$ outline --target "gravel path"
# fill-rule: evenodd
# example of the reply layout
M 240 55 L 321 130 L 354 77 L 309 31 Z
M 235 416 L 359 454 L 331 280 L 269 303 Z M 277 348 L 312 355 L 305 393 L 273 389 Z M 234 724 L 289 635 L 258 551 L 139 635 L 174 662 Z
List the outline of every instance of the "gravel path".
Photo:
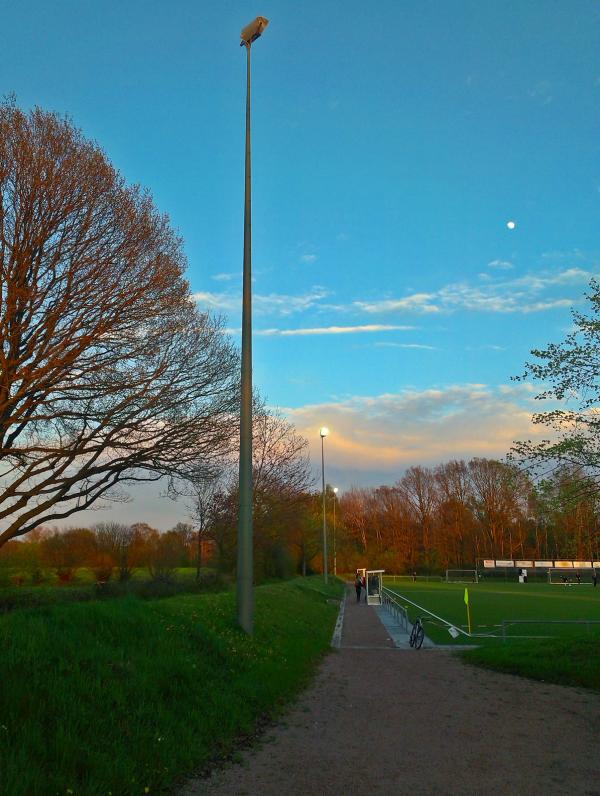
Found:
M 417 651 L 396 648 L 374 610 L 356 602 L 351 591 L 347 592 L 341 646 L 325 658 L 311 687 L 303 693 L 284 720 L 266 732 L 261 744 L 243 754 L 242 762 L 213 773 L 209 778 L 189 782 L 179 796 L 251 796 L 293 796 L 310 793 L 319 796 L 426 794 L 466 796 L 473 794 L 508 794 L 515 796 L 562 794 L 600 795 L 600 695 L 469 667 L 448 651 L 438 648 Z

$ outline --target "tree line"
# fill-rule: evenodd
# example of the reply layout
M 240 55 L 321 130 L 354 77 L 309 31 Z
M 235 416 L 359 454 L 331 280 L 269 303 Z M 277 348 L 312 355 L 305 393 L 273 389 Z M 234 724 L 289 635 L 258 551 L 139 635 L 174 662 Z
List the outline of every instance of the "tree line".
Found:
M 347 572 L 367 562 L 394 572 L 420 571 L 434 572 L 452 568 L 471 568 L 481 558 L 513 559 L 600 559 L 600 499 L 593 479 L 578 467 L 560 467 L 544 480 L 536 481 L 515 464 L 484 458 L 474 458 L 469 461 L 451 461 L 432 468 L 418 466 L 409 468 L 395 485 L 372 488 L 352 488 L 339 499 L 338 526 L 341 565 Z

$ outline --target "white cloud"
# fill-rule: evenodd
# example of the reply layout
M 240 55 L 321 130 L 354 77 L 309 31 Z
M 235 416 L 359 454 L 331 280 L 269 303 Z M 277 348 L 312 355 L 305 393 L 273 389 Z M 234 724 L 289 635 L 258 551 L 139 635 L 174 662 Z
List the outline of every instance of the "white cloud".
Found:
M 501 270 L 509 270 L 514 268 L 514 265 L 509 261 L 497 259 L 489 262 L 488 265 L 489 268 Z
M 256 314 L 261 315 L 273 314 L 283 316 L 287 316 L 298 312 L 302 312 L 316 306 L 329 295 L 328 291 L 315 285 L 308 293 L 298 295 L 276 294 L 254 294 L 253 299 L 253 307 Z M 198 303 L 202 309 L 237 313 L 241 312 L 242 299 L 240 293 L 199 291 L 192 295 L 192 299 Z
M 210 276 L 212 280 L 219 281 L 230 281 L 240 276 L 240 273 L 221 273 Z
M 334 326 L 307 328 L 285 329 L 275 329 L 277 328 L 259 330 L 255 332 L 256 335 L 267 336 L 299 336 L 322 335 L 330 335 L 380 332 L 413 330 L 415 327 L 403 325 L 392 325 L 372 324 L 370 325 L 348 326 Z
M 368 313 L 372 313 L 396 311 L 410 311 L 427 314 L 440 312 L 440 308 L 430 302 L 436 294 L 424 293 L 416 293 L 401 299 L 387 299 L 371 302 L 355 301 L 354 306 Z
M 450 312 L 461 310 L 494 313 L 521 313 L 525 314 L 572 306 L 576 299 L 566 296 L 549 295 L 546 299 L 539 295 L 558 287 L 572 287 L 588 283 L 595 273 L 575 266 L 553 272 L 547 271 L 511 279 L 493 280 L 487 274 L 479 274 L 480 281 L 477 285 L 464 281 L 445 285 L 435 292 L 415 293 L 400 299 L 388 298 L 371 301 L 355 301 L 351 306 L 369 314 L 409 312 L 421 314 Z M 489 265 L 499 270 L 509 270 L 505 261 L 492 261 Z
M 217 293 L 206 291 L 198 291 L 192 294 L 191 298 L 200 305 L 200 308 L 204 310 L 221 311 L 234 311 L 239 309 L 241 300 L 237 295 L 222 293 Z
M 507 351 L 507 347 L 493 344 L 483 344 L 478 346 L 467 346 L 465 350 L 472 351 L 484 350 L 503 351 Z
M 308 253 L 310 254 L 305 254 L 301 255 L 300 260 L 304 263 L 311 264 L 315 262 L 318 258 L 316 254 Z
M 383 347 L 392 348 L 410 349 L 431 350 L 440 350 L 433 346 L 424 344 L 410 343 L 382 342 L 376 342 L 372 346 L 383 348 Z
M 357 466 L 364 472 L 388 470 L 391 481 L 400 476 L 402 470 L 411 465 L 436 463 L 456 458 L 470 458 L 474 456 L 503 457 L 516 439 L 539 439 L 544 431 L 531 423 L 532 409 L 541 409 L 538 401 L 534 407 L 531 385 L 504 385 L 496 388 L 480 384 L 463 384 L 438 389 L 408 390 L 400 393 L 369 396 L 351 396 L 338 401 L 284 410 L 288 416 L 313 447 L 313 461 L 320 457 L 318 428 L 326 423 L 331 432 L 327 442 L 328 465 L 338 472 L 345 470 L 356 472 Z

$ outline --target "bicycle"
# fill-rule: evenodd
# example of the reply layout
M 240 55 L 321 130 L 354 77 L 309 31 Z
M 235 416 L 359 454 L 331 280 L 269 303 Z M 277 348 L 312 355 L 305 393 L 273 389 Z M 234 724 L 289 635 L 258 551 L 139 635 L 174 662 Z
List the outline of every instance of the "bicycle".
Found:
M 411 632 L 409 639 L 409 645 L 416 649 L 420 649 L 423 643 L 424 637 L 424 628 L 421 619 L 417 618 L 414 623 Z

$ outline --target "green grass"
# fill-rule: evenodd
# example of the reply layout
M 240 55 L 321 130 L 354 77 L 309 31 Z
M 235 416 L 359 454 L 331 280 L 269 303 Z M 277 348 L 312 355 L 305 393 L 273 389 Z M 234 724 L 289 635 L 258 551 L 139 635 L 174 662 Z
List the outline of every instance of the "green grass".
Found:
M 465 651 L 461 654 L 467 662 L 498 671 L 524 676 L 540 681 L 572 686 L 577 686 L 600 691 L 600 640 L 596 638 L 566 639 L 518 640 L 496 647 L 484 646 Z
M 467 631 L 467 614 L 464 599 L 465 584 L 409 582 L 389 586 L 394 592 L 408 599 L 398 601 L 406 606 L 410 617 L 424 616 L 426 633 L 438 644 L 460 643 L 494 644 L 499 642 L 490 637 L 500 635 L 502 620 L 515 619 L 540 620 L 540 624 L 508 626 L 507 632 L 510 637 L 528 635 L 537 636 L 586 634 L 589 630 L 585 626 L 552 625 L 544 624 L 542 620 L 566 620 L 581 619 L 600 620 L 600 590 L 587 585 L 567 587 L 548 584 L 488 583 L 466 584 L 469 594 L 472 628 L 473 634 L 482 634 L 489 637 L 469 639 L 461 635 L 453 642 L 445 625 L 408 603 L 408 600 Z M 600 625 L 590 625 L 589 631 L 591 636 L 600 635 Z
M 72 582 L 61 584 L 53 573 L 48 573 L 41 584 L 16 586 L 12 585 L 0 585 L 0 613 L 17 609 L 109 598 L 114 597 L 137 596 L 147 598 L 170 597 L 182 593 L 196 593 L 208 591 L 218 591 L 227 587 L 228 580 L 226 576 L 219 575 L 213 570 L 203 568 L 200 581 L 196 579 L 196 568 L 178 568 L 167 581 L 152 580 L 146 568 L 134 569 L 131 579 L 121 582 L 117 579 L 112 579 L 106 584 L 97 584 L 90 569 L 81 568 Z
M 184 595 L 162 600 L 119 599 L 53 606 L 14 612 L 0 618 L 0 659 L 3 677 L 0 692 L 0 765 L 3 792 L 15 796 L 48 796 L 67 793 L 112 796 L 165 792 L 181 777 L 231 753 L 244 737 L 253 735 L 263 718 L 274 715 L 303 686 L 329 643 L 338 607 L 327 598 L 342 595 L 339 581 L 324 587 L 319 577 L 256 588 L 256 634 L 250 639 L 236 627 L 234 594 Z

